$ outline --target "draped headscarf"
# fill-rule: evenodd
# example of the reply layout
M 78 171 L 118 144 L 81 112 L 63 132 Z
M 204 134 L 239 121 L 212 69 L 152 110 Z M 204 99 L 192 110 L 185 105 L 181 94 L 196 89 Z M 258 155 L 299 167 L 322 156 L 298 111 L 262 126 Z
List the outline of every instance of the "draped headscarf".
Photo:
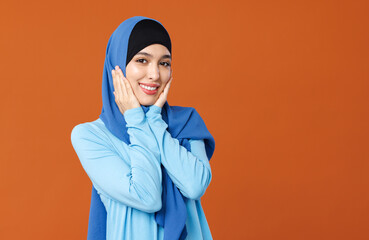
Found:
M 107 45 L 106 54 L 103 72 L 102 89 L 102 97 L 103 105 L 100 117 L 109 131 L 118 138 L 127 144 L 130 144 L 129 137 L 126 126 L 126 122 L 115 101 L 113 80 L 111 72 L 117 64 L 121 68 L 125 77 L 127 61 L 133 57 L 128 55 L 133 49 L 128 49 L 130 36 L 133 29 L 137 23 L 143 20 L 151 20 L 157 22 L 162 26 L 162 24 L 156 20 L 141 16 L 136 16 L 128 19 L 121 23 L 111 36 Z M 189 139 L 197 140 L 204 139 L 208 160 L 212 157 L 215 147 L 215 143 L 214 139 L 208 130 L 203 120 L 194 108 L 188 107 L 170 106 L 166 101 L 161 112 L 163 120 L 168 124 L 168 131 L 172 137 L 178 139 L 180 144 L 190 151 L 191 147 L 189 143 Z M 155 213 L 155 219 L 157 223 L 164 228 L 164 240 L 182 240 L 187 236 L 186 221 L 187 215 L 185 202 L 185 198 L 171 180 L 164 167 L 161 164 L 162 176 L 162 209 Z M 88 232 L 87 240 L 106 240 L 106 210 L 95 188 L 92 187 Z M 149 110 L 149 107 L 141 105 L 145 113 Z M 136 52 L 142 49 L 137 49 L 132 52 Z

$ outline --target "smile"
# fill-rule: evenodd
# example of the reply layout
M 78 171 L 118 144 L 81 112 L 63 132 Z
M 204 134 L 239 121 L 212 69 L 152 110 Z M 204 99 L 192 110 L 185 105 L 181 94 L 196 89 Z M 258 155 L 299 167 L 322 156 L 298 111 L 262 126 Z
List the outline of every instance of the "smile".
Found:
M 150 86 L 142 84 L 139 84 L 144 93 L 145 93 L 149 95 L 157 94 L 156 93 L 159 86 Z

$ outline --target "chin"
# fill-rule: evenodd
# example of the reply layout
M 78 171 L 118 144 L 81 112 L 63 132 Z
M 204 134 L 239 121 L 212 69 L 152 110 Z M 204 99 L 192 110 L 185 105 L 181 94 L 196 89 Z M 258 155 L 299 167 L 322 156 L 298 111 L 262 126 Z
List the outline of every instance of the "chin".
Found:
M 141 105 L 146 106 L 150 106 L 155 104 L 156 100 L 157 99 L 147 99 L 139 101 Z

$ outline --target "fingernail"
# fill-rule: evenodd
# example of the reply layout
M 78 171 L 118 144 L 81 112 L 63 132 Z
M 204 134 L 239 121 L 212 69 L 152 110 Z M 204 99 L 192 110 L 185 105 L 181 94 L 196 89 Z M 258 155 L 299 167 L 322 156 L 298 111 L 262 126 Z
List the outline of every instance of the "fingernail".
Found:
M 116 64 L 115 69 L 118 69 L 118 65 L 117 66 Z

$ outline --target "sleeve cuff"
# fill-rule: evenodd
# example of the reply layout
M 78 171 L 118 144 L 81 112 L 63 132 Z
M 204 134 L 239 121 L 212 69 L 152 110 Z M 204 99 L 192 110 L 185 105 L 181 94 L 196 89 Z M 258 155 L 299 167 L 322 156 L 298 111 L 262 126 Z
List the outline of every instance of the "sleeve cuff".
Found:
M 149 109 L 146 114 L 147 117 L 151 117 L 158 114 L 161 115 L 162 108 L 155 105 L 151 105 L 149 108 Z
M 147 110 L 146 116 L 149 123 L 153 128 L 154 126 L 154 132 L 157 127 L 166 129 L 168 127 L 167 123 L 163 120 L 161 113 L 163 108 L 153 105 L 151 106 L 150 107 L 148 112 Z
M 142 107 L 138 107 L 130 109 L 129 109 L 124 112 L 124 117 L 127 124 L 130 125 L 138 124 L 144 121 L 145 117 L 144 111 L 143 111 Z

